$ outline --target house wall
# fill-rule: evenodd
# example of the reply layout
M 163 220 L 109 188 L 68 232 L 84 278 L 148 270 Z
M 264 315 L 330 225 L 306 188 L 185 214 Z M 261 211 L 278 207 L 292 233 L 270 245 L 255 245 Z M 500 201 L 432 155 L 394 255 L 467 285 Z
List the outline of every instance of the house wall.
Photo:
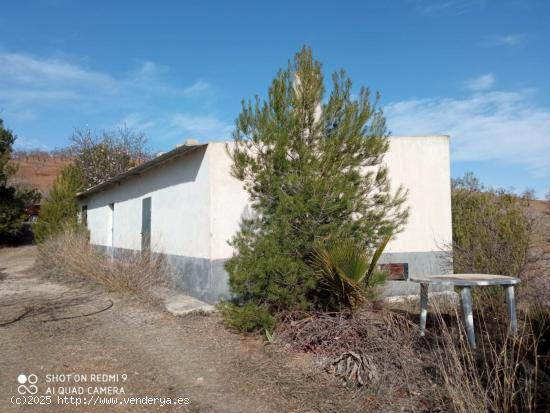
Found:
M 405 230 L 388 243 L 380 263 L 408 263 L 409 275 L 437 274 L 449 271 L 441 265 L 445 254 L 441 249 L 452 242 L 452 230 L 450 188 L 450 157 L 448 136 L 426 136 L 410 137 L 401 136 L 390 138 L 390 148 L 384 159 L 394 191 L 401 185 L 408 190 L 407 203 L 410 215 Z M 237 231 L 242 218 L 251 213 L 248 203 L 248 194 L 242 187 L 242 183 L 228 173 L 231 163 L 226 147 L 227 143 L 209 143 L 208 149 L 211 166 L 211 195 L 212 271 L 221 279 L 227 276 L 222 265 L 232 254 L 232 248 L 227 242 Z M 393 281 L 388 283 L 385 294 L 391 295 L 414 293 L 419 288 L 416 284 L 400 281 Z
M 379 263 L 408 263 L 409 275 L 421 275 L 440 274 L 450 271 L 442 265 L 447 253 L 442 251 L 452 243 L 452 230 L 450 174 L 450 138 L 446 136 L 397 136 L 390 138 L 390 147 L 384 159 L 388 169 L 393 191 L 401 185 L 408 190 L 406 205 L 409 209 L 409 218 L 404 231 L 400 233 L 388 244 Z M 388 283 L 385 293 L 390 296 L 416 291 L 419 287 L 413 284 L 397 281 Z
M 240 181 L 230 175 L 231 162 L 225 142 L 214 142 L 179 157 L 136 178 L 131 178 L 81 202 L 88 206 L 88 226 L 91 231 L 91 242 L 99 246 L 110 247 L 108 231 L 109 225 L 109 204 L 114 202 L 114 218 L 113 245 L 115 253 L 119 254 L 141 250 L 141 200 L 149 195 L 152 199 L 151 247 L 154 252 L 165 254 L 172 268 L 175 284 L 192 295 L 210 302 L 215 302 L 222 296 L 228 296 L 228 278 L 223 265 L 234 251 L 228 242 L 236 232 L 242 219 L 251 213 L 247 194 Z M 410 218 L 405 230 L 389 243 L 381 263 L 409 263 L 409 275 L 432 274 L 440 272 L 441 246 L 451 242 L 450 177 L 449 138 L 445 136 L 422 137 L 390 137 L 390 149 L 385 158 L 393 188 L 403 185 L 409 191 L 407 204 L 410 208 Z M 408 282 L 396 281 L 388 284 L 387 295 L 410 293 L 417 287 Z
M 209 211 L 209 189 L 208 162 L 203 162 L 206 152 L 206 148 L 199 148 L 138 177 L 129 179 L 120 184 L 116 184 L 103 191 L 90 197 L 80 203 L 88 205 L 88 226 L 91 230 L 91 242 L 96 245 L 133 250 L 141 250 L 142 199 L 148 197 L 152 198 L 151 213 L 151 246 L 153 251 L 175 256 L 184 250 L 188 256 L 210 258 L 210 246 L 209 233 L 203 229 L 209 227 L 210 216 Z M 109 243 L 109 203 L 114 203 L 114 216 L 113 245 Z
M 191 291 L 198 296 L 206 295 L 210 289 L 210 220 L 210 184 L 208 154 L 205 145 L 170 161 L 160 167 L 145 172 L 140 176 L 131 178 L 80 201 L 80 205 L 87 205 L 87 219 L 91 243 L 119 255 L 141 251 L 142 200 L 147 197 L 151 197 L 151 251 L 165 255 L 171 267 L 173 280 L 177 287 Z M 113 242 L 109 242 L 109 203 L 114 203 Z

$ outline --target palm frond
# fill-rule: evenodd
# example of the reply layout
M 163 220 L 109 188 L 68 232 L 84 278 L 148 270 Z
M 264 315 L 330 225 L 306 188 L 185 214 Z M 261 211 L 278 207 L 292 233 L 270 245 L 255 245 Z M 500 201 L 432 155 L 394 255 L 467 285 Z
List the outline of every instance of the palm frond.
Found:
M 316 247 L 308 263 L 318 276 L 321 286 L 331 293 L 335 295 L 339 304 L 352 308 L 356 307 L 365 300 L 367 287 L 370 287 L 370 280 L 375 273 L 376 265 L 383 251 L 391 237 L 386 237 L 371 257 L 365 246 L 352 240 L 333 241 L 327 245 L 320 245 Z M 377 278 L 376 285 L 384 280 Z
M 390 240 L 392 236 L 392 234 L 390 234 L 384 239 L 375 251 L 372 258 L 368 271 L 367 278 L 367 282 L 370 277 L 371 277 L 374 272 L 376 268 L 376 266 L 384 250 Z

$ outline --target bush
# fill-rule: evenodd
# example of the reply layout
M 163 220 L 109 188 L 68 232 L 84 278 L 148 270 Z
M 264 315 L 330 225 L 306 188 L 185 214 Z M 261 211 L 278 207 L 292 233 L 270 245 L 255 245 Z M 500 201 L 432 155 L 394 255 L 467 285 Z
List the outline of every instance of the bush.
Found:
M 222 314 L 225 324 L 231 327 L 243 332 L 265 331 L 272 332 L 277 320 L 275 319 L 266 307 L 259 307 L 252 303 L 245 304 L 241 306 L 229 301 L 218 303 L 218 308 Z
M 38 242 L 43 242 L 61 232 L 64 228 L 71 227 L 76 227 L 78 223 L 78 205 L 76 197 L 77 192 L 83 189 L 83 180 L 81 175 L 75 166 L 69 164 L 56 179 L 45 201 L 41 207 L 40 213 L 38 219 L 33 228 L 34 235 Z
M 455 273 L 483 273 L 520 276 L 525 268 L 527 262 L 531 236 L 533 229 L 533 220 L 526 216 L 521 198 L 505 190 L 487 190 L 481 186 L 473 174 L 469 173 L 464 178 L 453 181 L 452 200 L 453 248 L 453 265 Z
M 36 263 L 36 270 L 66 282 L 92 281 L 105 286 L 108 290 L 136 295 L 147 300 L 153 300 L 152 288 L 163 284 L 166 279 L 166 266 L 164 260 L 160 256 L 148 251 L 137 253 L 114 259 L 98 251 L 94 246 L 89 243 L 87 230 L 80 226 L 64 226 L 61 231 L 54 235 L 38 246 L 38 255 Z

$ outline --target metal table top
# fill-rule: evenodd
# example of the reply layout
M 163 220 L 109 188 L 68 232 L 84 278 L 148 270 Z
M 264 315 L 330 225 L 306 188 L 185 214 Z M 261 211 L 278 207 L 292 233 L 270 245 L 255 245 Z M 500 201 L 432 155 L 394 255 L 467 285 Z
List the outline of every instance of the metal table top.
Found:
M 515 285 L 520 283 L 520 279 L 513 277 L 501 275 L 485 274 L 449 274 L 447 275 L 413 276 L 409 277 L 409 281 L 418 283 L 436 285 L 461 286 L 478 286 L 501 285 Z

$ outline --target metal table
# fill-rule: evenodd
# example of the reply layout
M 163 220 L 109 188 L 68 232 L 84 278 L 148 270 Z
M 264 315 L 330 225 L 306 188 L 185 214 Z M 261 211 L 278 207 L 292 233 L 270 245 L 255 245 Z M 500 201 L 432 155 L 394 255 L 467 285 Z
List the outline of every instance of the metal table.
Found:
M 511 330 L 513 334 L 517 334 L 517 319 L 516 312 L 515 293 L 514 289 L 516 284 L 520 283 L 520 279 L 508 276 L 485 274 L 451 274 L 447 275 L 419 276 L 411 276 L 409 280 L 412 282 L 420 283 L 421 290 L 420 299 L 420 333 L 423 337 L 425 330 L 428 305 L 428 295 L 429 285 L 440 285 L 457 287 L 461 289 L 460 294 L 463 313 L 469 343 L 472 348 L 476 347 L 475 333 L 472 309 L 472 301 L 471 288 L 496 285 L 500 285 L 504 287 L 506 291 L 506 300 Z

